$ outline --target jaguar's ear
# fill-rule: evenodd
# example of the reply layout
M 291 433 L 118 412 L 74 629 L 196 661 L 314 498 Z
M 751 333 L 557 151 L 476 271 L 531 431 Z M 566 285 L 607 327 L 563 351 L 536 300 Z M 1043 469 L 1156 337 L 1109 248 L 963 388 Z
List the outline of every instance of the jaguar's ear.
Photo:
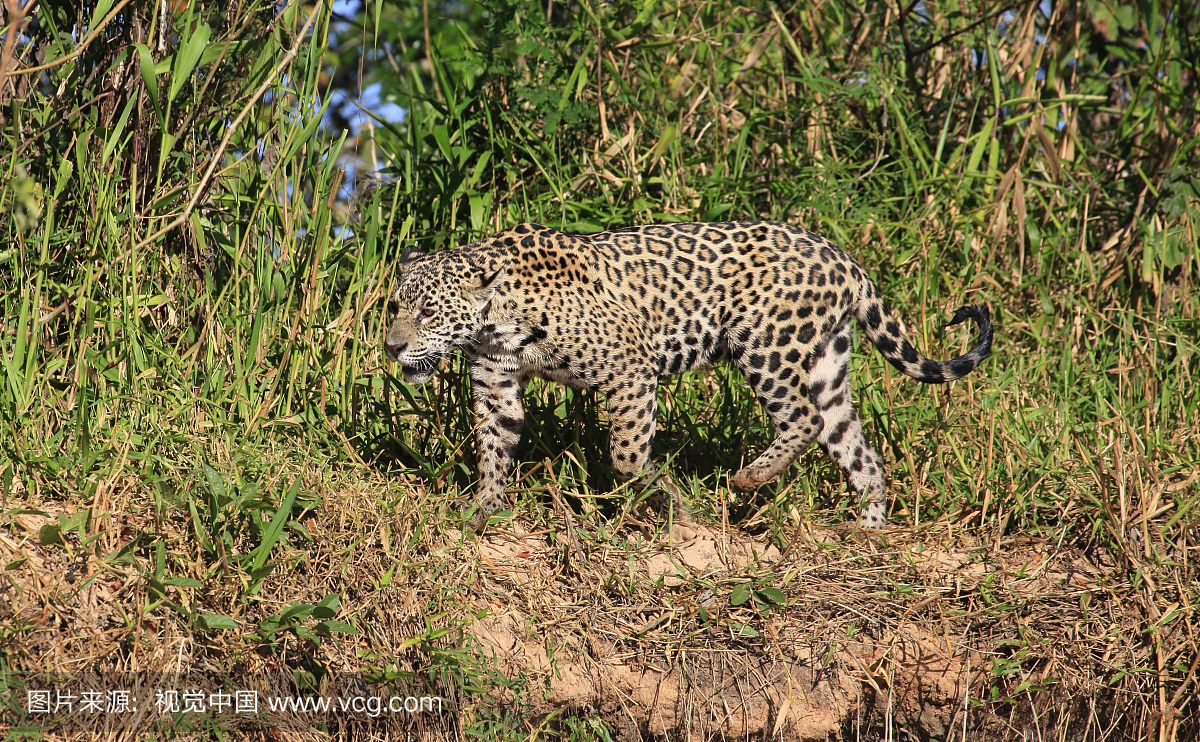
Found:
M 404 249 L 399 258 L 398 263 L 402 266 L 412 262 L 419 258 L 424 256 L 424 253 L 414 245 L 409 245 Z
M 478 308 L 482 310 L 492 299 L 498 287 L 506 274 L 506 269 L 502 267 L 492 272 L 485 269 L 477 274 L 476 283 L 470 287 L 469 292 L 474 299 Z

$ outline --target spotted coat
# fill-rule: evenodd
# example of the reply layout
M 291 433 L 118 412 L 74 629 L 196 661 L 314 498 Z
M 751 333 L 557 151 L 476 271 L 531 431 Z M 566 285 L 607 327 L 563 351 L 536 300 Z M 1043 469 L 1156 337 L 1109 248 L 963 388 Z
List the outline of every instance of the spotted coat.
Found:
M 426 256 L 409 249 L 401 258 L 401 276 L 388 304 L 391 320 L 384 347 L 389 358 L 400 363 L 407 382 L 424 383 L 447 354 L 461 347 L 469 359 L 473 382 L 479 474 L 474 525 L 478 527 L 502 505 L 511 459 L 524 425 L 521 391 L 533 376 L 603 393 L 607 398 L 612 465 L 620 476 L 654 480 L 676 508 L 677 517 L 686 517 L 676 486 L 650 463 L 659 378 L 729 360 L 742 371 L 774 422 L 777 437 L 767 449 L 730 480 L 736 489 L 750 491 L 778 477 L 814 440 L 840 465 L 863 504 L 859 525 L 877 529 L 886 523 L 884 464 L 866 440 L 854 407 L 848 378 L 851 318 L 859 320 L 868 340 L 902 373 L 928 384 L 963 378 L 990 354 L 993 330 L 987 307 L 958 308 L 949 325 L 973 318 L 979 327 L 978 343 L 966 354 L 944 363 L 923 357 L 906 338 L 872 280 L 845 251 L 814 233 L 778 222 L 655 224 L 590 235 L 571 235 L 536 224 L 524 224 L 471 245 Z

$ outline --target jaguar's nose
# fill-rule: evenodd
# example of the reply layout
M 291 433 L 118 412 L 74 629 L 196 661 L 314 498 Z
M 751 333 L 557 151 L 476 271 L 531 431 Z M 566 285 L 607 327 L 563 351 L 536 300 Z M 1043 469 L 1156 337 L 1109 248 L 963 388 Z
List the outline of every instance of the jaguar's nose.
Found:
M 396 342 L 386 341 L 384 344 L 388 356 L 393 360 L 397 360 L 399 355 L 407 346 L 407 342 Z

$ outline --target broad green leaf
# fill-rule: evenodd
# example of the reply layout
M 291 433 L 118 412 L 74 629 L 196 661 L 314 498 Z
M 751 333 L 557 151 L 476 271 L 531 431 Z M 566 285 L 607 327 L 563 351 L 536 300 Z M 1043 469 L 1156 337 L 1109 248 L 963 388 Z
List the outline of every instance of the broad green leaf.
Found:
M 771 587 L 765 587 L 757 590 L 756 595 L 762 602 L 777 606 L 784 606 L 787 602 L 786 596 L 782 591 L 777 588 Z
M 61 530 L 64 532 L 78 531 L 81 535 L 86 527 L 91 514 L 90 509 L 80 509 L 66 518 L 59 516 Z
M 992 130 L 994 123 L 994 119 L 989 117 L 985 122 L 983 128 L 977 136 L 977 140 L 970 156 L 967 167 L 967 172 L 978 172 L 980 163 L 985 152 L 990 143 Z
M 114 149 L 121 141 L 125 126 L 132 111 L 137 101 L 137 96 L 131 96 L 117 120 L 111 133 L 106 141 L 102 151 L 101 162 L 103 165 L 107 165 Z
M 161 123 L 165 126 L 159 100 L 159 92 L 156 79 L 155 66 L 150 50 L 145 44 L 136 44 L 135 48 L 139 57 L 140 71 L 149 96 Z
M 192 73 L 206 48 L 211 35 L 211 28 L 206 24 L 200 24 L 195 30 L 182 49 L 176 56 L 175 66 L 173 70 L 168 100 L 174 101 L 185 82 Z
M 298 638 L 318 642 L 318 636 L 304 626 L 299 625 L 291 627 L 295 634 Z
M 448 130 L 447 126 L 441 124 L 433 126 L 433 134 L 436 142 L 447 160 L 452 160 Z
M 59 545 L 63 544 L 59 525 L 54 523 L 50 523 L 42 526 L 39 530 L 38 535 L 39 543 L 43 546 Z
M 357 630 L 351 625 L 342 621 L 330 620 L 319 622 L 315 627 L 315 631 L 320 634 L 328 634 L 334 632 L 352 634 L 358 635 Z
M 298 604 L 291 607 L 282 614 L 279 620 L 279 624 L 286 624 L 299 618 L 307 618 L 314 610 L 314 606 L 307 604 Z
M 204 466 L 204 473 L 210 489 L 215 498 L 219 501 L 224 499 L 227 492 L 225 483 L 218 472 L 206 463 Z
M 486 221 L 486 213 L 484 200 L 484 196 L 477 193 L 471 193 L 469 196 L 469 203 L 472 229 L 476 231 L 481 231 L 485 225 Z
M 89 32 L 100 24 L 107 15 L 113 4 L 114 0 L 99 0 L 94 7 L 88 30 Z
M 206 628 L 210 630 L 233 630 L 238 628 L 237 622 L 225 615 L 213 613 L 203 613 L 199 618 L 201 624 Z
M 251 571 L 255 572 L 262 568 L 266 562 L 274 545 L 279 539 L 285 523 L 290 516 L 292 507 L 301 486 L 301 481 L 297 478 L 288 492 L 273 517 L 263 537 L 263 541 L 254 550 L 254 560 L 251 565 Z
M 649 162 L 652 164 L 662 155 L 675 139 L 678 131 L 677 127 L 673 124 L 665 127 L 659 139 L 650 155 Z
M 74 172 L 75 167 L 73 161 L 64 157 L 60 162 L 58 169 L 52 198 L 57 202 L 65 186 L 69 183 Z

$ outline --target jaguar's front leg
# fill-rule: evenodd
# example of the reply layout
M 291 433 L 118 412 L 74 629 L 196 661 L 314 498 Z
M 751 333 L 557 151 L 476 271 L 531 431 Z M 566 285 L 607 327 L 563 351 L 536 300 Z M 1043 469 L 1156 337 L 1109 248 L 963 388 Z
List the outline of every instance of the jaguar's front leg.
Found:
M 502 507 L 509 468 L 524 425 L 524 416 L 521 395 L 524 383 L 512 373 L 481 362 L 472 368 L 473 392 L 476 413 L 475 432 L 479 479 L 475 501 L 476 511 L 470 522 L 471 528 L 480 529 L 487 523 L 489 517 Z

